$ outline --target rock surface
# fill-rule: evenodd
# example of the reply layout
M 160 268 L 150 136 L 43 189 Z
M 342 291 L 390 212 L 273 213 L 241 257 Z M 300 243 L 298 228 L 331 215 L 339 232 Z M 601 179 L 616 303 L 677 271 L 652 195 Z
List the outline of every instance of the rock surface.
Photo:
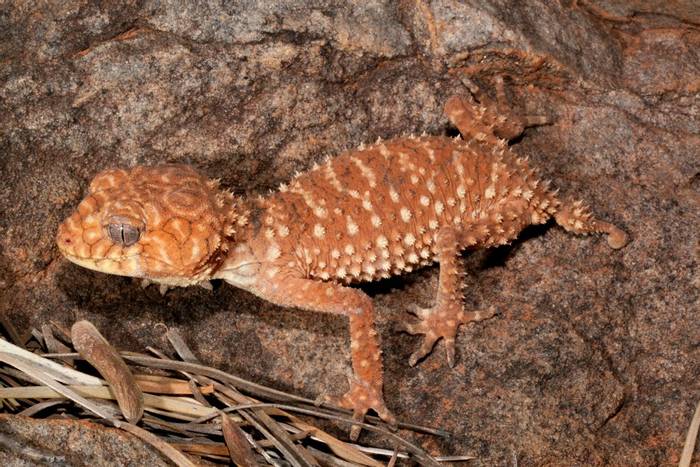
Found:
M 172 465 L 150 446 L 124 431 L 85 421 L 63 420 L 58 419 L 48 420 L 37 420 L 25 417 L 0 414 L 0 464 L 6 466 L 75 466 L 96 467 L 121 465 L 165 466 Z
M 55 228 L 80 199 L 91 176 L 105 167 L 166 162 L 189 162 L 241 193 L 263 193 L 324 157 L 369 141 L 409 133 L 453 134 L 440 110 L 448 95 L 466 92 L 459 78 L 468 76 L 492 94 L 495 75 L 505 75 L 508 94 L 517 109 L 550 117 L 552 125 L 529 129 L 513 147 L 531 160 L 566 195 L 588 200 L 597 214 L 627 229 L 633 240 L 624 250 L 612 252 L 600 238 L 572 238 L 555 227 L 530 230 L 511 247 L 467 255 L 467 304 L 476 307 L 497 305 L 499 317 L 464 328 L 458 340 L 458 365 L 446 368 L 442 347 L 413 369 L 406 362 L 419 340 L 394 331 L 408 303 L 430 304 L 436 290 L 437 268 L 365 287 L 375 298 L 384 354 L 387 403 L 402 420 L 442 427 L 456 434 L 449 442 L 418 436 L 414 439 L 433 453 L 478 455 L 475 465 L 654 465 L 677 462 L 692 412 L 700 397 L 698 230 L 700 217 L 700 12 L 695 1 L 658 2 L 597 0 L 555 2 L 453 1 L 242 1 L 237 3 L 144 1 L 94 3 L 68 2 L 11 2 L 0 5 L 0 212 L 0 311 L 24 333 L 51 320 L 67 328 L 78 319 L 90 319 L 111 341 L 131 350 L 167 346 L 160 322 L 179 330 L 202 361 L 276 387 L 313 397 L 343 392 L 349 357 L 346 323 L 340 318 L 280 309 L 230 287 L 173 290 L 162 298 L 154 288 L 143 290 L 132 280 L 93 273 L 62 261 L 54 244 Z

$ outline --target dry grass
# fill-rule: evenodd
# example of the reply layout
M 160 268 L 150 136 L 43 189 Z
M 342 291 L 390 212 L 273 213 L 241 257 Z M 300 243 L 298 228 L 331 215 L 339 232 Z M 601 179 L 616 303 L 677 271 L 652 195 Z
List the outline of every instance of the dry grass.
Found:
M 175 331 L 168 331 L 167 336 L 179 360 L 174 359 L 155 349 L 149 349 L 152 355 L 120 353 L 88 322 L 77 322 L 70 334 L 55 326 L 44 326 L 41 331 L 33 330 L 29 343 L 19 342 L 18 333 L 4 322 L 5 332 L 14 343 L 0 338 L 0 398 L 5 412 L 35 417 L 43 417 L 60 414 L 64 417 L 94 420 L 122 429 L 150 444 L 178 466 L 196 465 L 202 460 L 240 465 L 344 466 L 349 465 L 380 466 L 408 459 L 423 465 L 439 466 L 442 461 L 458 462 L 473 459 L 467 456 L 436 459 L 372 416 L 359 425 L 362 429 L 378 433 L 393 449 L 383 449 L 344 442 L 308 421 L 315 419 L 331 420 L 350 427 L 356 424 L 347 411 L 258 384 L 201 364 Z M 399 428 L 440 436 L 448 436 L 444 431 L 399 423 Z M 92 365 L 80 364 L 86 371 L 78 371 L 74 365 L 83 359 Z M 68 399 L 74 404 L 63 404 Z

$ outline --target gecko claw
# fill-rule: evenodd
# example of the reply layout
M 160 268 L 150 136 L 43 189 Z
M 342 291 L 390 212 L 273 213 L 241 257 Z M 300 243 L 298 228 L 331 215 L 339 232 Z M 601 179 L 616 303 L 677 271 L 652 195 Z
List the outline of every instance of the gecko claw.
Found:
M 455 338 L 444 338 L 444 342 L 446 354 L 446 359 L 449 367 L 454 369 L 455 364 L 456 356 L 455 358 L 456 353 Z

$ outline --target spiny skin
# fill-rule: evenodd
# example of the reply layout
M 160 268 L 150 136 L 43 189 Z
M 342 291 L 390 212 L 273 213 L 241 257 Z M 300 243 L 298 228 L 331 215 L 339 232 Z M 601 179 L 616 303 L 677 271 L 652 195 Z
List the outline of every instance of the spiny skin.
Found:
M 347 283 L 377 280 L 410 271 L 416 267 L 428 265 L 439 258 L 438 235 L 447 228 L 459 230 L 463 245 L 484 247 L 508 243 L 526 225 L 545 222 L 556 210 L 558 203 L 529 171 L 525 162 L 507 159 L 505 144 L 496 146 L 487 154 L 478 143 L 439 137 L 398 138 L 344 154 L 298 177 L 280 192 L 263 201 L 264 214 L 262 221 L 265 237 L 270 245 L 277 245 L 285 254 L 286 265 L 303 277 Z
M 436 341 L 444 338 L 449 365 L 454 365 L 454 341 L 459 325 L 493 316 L 493 311 L 464 311 L 461 300 L 458 257 L 463 248 L 484 248 L 511 242 L 526 225 L 545 223 L 551 216 L 567 230 L 576 233 L 607 232 L 610 246 L 619 249 L 627 243 L 627 234 L 610 224 L 594 219 L 582 203 L 562 203 L 524 160 L 516 157 L 500 137 L 511 138 L 523 130 L 521 124 L 461 98 L 449 99 L 445 112 L 467 140 L 427 136 L 398 138 L 345 153 L 300 175 L 268 197 L 246 200 L 234 197 L 186 166 L 137 167 L 130 171 L 110 170 L 96 176 L 78 210 L 60 226 L 57 239 L 61 252 L 72 261 L 98 271 L 137 277 L 168 285 L 191 285 L 217 277 L 279 305 L 346 315 L 349 319 L 354 376 L 349 392 L 337 402 L 353 410 L 358 420 L 371 408 L 385 420 L 394 421 L 382 397 L 382 366 L 371 301 L 366 294 L 345 284 L 389 277 L 439 261 L 440 277 L 435 305 L 429 309 L 413 308 L 420 321 L 405 325 L 406 332 L 425 334 L 423 344 L 409 359 L 411 366 L 431 351 Z

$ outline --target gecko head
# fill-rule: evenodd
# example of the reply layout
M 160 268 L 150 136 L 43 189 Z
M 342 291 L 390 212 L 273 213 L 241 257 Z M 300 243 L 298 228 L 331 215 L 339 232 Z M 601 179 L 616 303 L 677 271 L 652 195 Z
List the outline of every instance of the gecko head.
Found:
M 219 189 L 217 180 L 209 180 L 187 165 L 164 165 L 152 167 L 138 166 L 130 170 L 112 169 L 101 172 L 91 182 L 86 196 L 71 215 L 58 228 L 57 243 L 60 250 L 67 259 L 83 267 L 107 273 L 148 279 L 154 282 L 171 285 L 188 285 L 208 279 L 211 272 L 221 263 L 234 240 L 236 228 L 245 224 L 245 216 L 234 208 L 234 197 L 229 193 Z

